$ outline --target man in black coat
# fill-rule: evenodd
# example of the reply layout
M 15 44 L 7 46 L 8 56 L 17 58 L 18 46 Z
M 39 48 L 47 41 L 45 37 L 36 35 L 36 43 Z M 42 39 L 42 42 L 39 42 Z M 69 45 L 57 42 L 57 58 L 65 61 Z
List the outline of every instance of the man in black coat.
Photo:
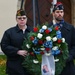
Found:
M 5 31 L 1 41 L 1 48 L 4 53 L 7 57 L 6 68 L 6 73 L 9 75 L 29 75 L 29 73 L 27 73 L 27 71 L 22 65 L 24 59 L 27 54 L 27 50 L 23 50 L 22 47 L 23 42 L 26 37 L 27 39 L 27 34 L 29 33 L 31 29 L 30 26 L 26 25 L 27 21 L 27 17 L 25 11 L 21 9 L 17 11 L 16 16 L 17 25 L 8 29 Z
M 53 12 L 52 11 L 53 19 L 52 23 L 50 23 L 50 27 L 51 25 L 55 26 L 58 26 L 61 32 L 63 38 L 65 38 L 66 43 L 67 41 L 69 53 L 69 57 L 66 61 L 66 67 L 64 67 L 64 68 L 60 75 L 75 75 L 75 68 L 73 60 L 74 60 L 75 56 L 75 28 L 70 24 L 64 21 L 63 17 L 64 15 L 64 8 L 61 2 L 58 2 L 58 3 L 54 5 Z M 60 67 L 60 69 L 61 69 L 61 68 Z

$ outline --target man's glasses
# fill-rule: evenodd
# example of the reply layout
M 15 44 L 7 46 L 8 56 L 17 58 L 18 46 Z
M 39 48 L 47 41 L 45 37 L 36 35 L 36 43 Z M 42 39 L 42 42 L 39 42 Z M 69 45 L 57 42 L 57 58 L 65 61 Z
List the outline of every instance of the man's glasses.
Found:
M 24 20 L 28 17 L 18 17 L 19 20 Z

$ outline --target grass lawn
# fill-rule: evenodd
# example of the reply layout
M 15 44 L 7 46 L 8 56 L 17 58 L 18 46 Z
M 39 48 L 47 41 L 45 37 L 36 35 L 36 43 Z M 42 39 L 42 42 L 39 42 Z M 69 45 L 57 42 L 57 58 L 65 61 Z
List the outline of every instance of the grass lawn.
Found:
M 6 67 L 5 66 L 6 62 L 6 58 L 5 55 L 0 55 L 0 75 L 6 75 L 5 72 Z

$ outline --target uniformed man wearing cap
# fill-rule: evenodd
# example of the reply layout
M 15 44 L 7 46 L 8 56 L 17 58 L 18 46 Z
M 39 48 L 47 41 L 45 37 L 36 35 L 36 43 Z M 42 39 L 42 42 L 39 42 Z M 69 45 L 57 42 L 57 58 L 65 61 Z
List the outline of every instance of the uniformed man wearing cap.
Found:
M 54 5 L 52 14 L 53 16 L 53 20 L 50 24 L 50 26 L 53 25 L 54 26 L 58 26 L 61 32 L 63 38 L 65 38 L 66 43 L 67 41 L 69 53 L 69 57 L 66 61 L 66 67 L 64 67 L 64 68 L 60 75 L 75 75 L 75 68 L 73 60 L 74 60 L 75 56 L 75 27 L 74 29 L 73 25 L 69 24 L 70 23 L 65 22 L 63 17 L 64 15 L 64 8 L 62 3 L 60 2 L 56 2 L 58 3 Z M 61 68 L 60 67 L 60 69 L 61 69 Z
M 1 48 L 4 53 L 7 57 L 6 68 L 6 74 L 9 75 L 30 75 L 24 67 L 23 69 L 22 63 L 24 58 L 27 54 L 27 50 L 22 50 L 22 46 L 24 38 L 27 38 L 27 34 L 30 32 L 31 28 L 30 26 L 26 25 L 27 21 L 27 17 L 25 11 L 21 9 L 17 11 L 16 15 L 16 19 L 17 25 L 6 30 L 3 35 L 1 42 Z

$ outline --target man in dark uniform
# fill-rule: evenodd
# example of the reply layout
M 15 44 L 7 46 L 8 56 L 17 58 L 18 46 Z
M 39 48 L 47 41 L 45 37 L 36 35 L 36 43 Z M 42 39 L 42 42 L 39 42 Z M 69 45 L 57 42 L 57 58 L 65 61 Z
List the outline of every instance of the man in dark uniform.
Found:
M 22 45 L 25 38 L 27 38 L 27 34 L 30 32 L 31 28 L 31 27 L 26 25 L 27 21 L 27 17 L 25 11 L 21 9 L 17 11 L 16 16 L 17 25 L 8 29 L 5 31 L 1 41 L 1 48 L 4 53 L 7 57 L 6 68 L 6 73 L 9 75 L 29 75 L 26 70 L 22 65 L 23 60 L 24 58 L 27 54 L 27 50 L 22 50 Z
M 54 5 L 53 12 L 52 11 L 53 19 L 52 23 L 50 23 L 50 27 L 51 25 L 55 26 L 59 26 L 60 30 L 62 34 L 62 37 L 64 37 L 66 42 L 67 42 L 68 46 L 69 53 L 69 57 L 66 61 L 66 67 L 64 67 L 64 68 L 60 75 L 75 75 L 75 68 L 73 60 L 74 60 L 75 56 L 75 28 L 73 27 L 74 26 L 64 21 L 63 17 L 64 15 L 64 8 L 61 2 L 58 2 L 58 3 Z M 61 68 L 60 67 L 60 69 L 61 69 Z

